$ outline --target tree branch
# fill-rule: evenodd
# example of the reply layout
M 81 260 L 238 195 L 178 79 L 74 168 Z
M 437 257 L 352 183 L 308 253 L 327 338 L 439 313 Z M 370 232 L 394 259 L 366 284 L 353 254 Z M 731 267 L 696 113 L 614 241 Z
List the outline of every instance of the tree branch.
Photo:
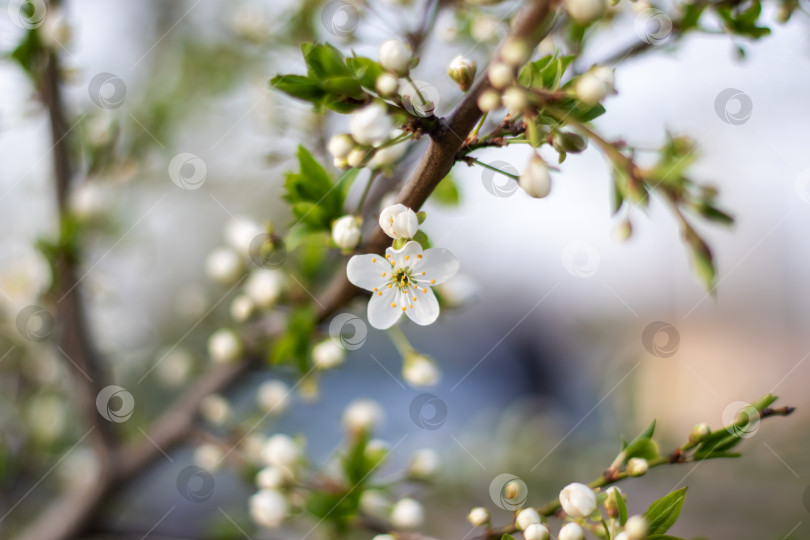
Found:
M 491 86 L 485 70 L 447 119 L 442 119 L 438 129 L 430 135 L 431 141 L 425 154 L 398 195 L 396 202 L 418 211 L 441 180 L 448 174 L 455 163 L 455 157 L 466 137 L 474 127 L 482 114 L 477 105 L 478 97 Z M 549 27 L 547 23 L 560 0 L 537 0 L 528 3 L 515 17 L 507 40 L 514 39 L 523 41 L 530 51 L 542 40 Z M 324 321 L 361 292 L 348 281 L 343 267 L 325 290 L 318 303 L 322 306 L 318 314 L 320 321 Z M 388 238 L 378 226 L 360 251 L 367 253 L 378 253 L 383 251 L 389 242 Z M 500 58 L 500 47 L 494 58 Z

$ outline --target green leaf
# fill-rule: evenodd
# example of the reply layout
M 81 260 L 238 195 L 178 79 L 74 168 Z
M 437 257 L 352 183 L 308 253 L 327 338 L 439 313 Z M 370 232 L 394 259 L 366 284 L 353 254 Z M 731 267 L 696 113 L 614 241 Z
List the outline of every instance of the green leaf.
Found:
M 378 63 L 368 58 L 362 57 L 350 57 L 346 59 L 346 63 L 352 71 L 355 78 L 363 87 L 376 91 L 376 82 L 379 76 L 384 73 L 384 68 Z
M 427 235 L 424 231 L 420 230 L 414 236 L 413 240 L 418 242 L 423 249 L 428 249 L 432 246 Z
M 506 533 L 502 535 L 501 540 L 515 540 L 515 538 L 511 535 L 507 533 Z
M 275 343 L 268 358 L 272 364 L 294 363 L 301 373 L 308 373 L 310 361 L 310 337 L 315 330 L 316 320 L 315 311 L 309 306 L 303 306 L 296 309 L 289 314 L 287 322 L 287 327 L 284 333 Z
M 450 173 L 442 180 L 441 180 L 431 195 L 431 200 L 438 204 L 446 206 L 457 206 L 460 201 L 460 195 L 454 179 Z
M 642 458 L 649 461 L 658 457 L 659 453 L 657 444 L 652 439 L 646 438 L 633 441 L 623 450 L 624 455 L 626 460 L 635 457 Z
M 306 224 L 311 229 L 330 230 L 331 222 L 342 215 L 346 195 L 351 184 L 357 175 L 357 171 L 346 171 L 336 183 L 330 175 L 302 145 L 298 148 L 299 172 L 287 172 L 285 182 L 285 193 L 284 197 L 291 205 L 293 213 L 298 222 Z
M 353 72 L 346 64 L 342 53 L 336 48 L 329 44 L 322 44 L 302 43 L 302 50 L 310 77 L 313 78 L 323 79 L 335 77 L 353 77 Z
M 651 504 L 649 508 L 643 515 L 649 526 L 648 535 L 663 535 L 676 522 L 680 514 L 686 492 L 686 488 L 682 488 L 663 497 Z
M 322 99 L 327 94 L 321 88 L 319 83 L 301 75 L 279 75 L 270 79 L 270 86 L 291 96 L 305 101 L 316 102 Z
M 619 522 L 622 526 L 626 523 L 627 519 L 627 510 L 624 498 L 621 494 L 617 494 L 615 498 L 619 514 Z
M 685 540 L 681 538 L 669 535 L 652 535 L 645 538 L 648 540 Z

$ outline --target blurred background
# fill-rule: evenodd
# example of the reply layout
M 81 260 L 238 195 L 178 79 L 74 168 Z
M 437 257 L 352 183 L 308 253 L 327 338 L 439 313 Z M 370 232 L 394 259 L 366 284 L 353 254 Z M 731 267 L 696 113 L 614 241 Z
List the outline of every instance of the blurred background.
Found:
M 755 438 L 742 443 L 743 458 L 661 469 L 625 486 L 633 514 L 675 487 L 690 486 L 682 518 L 671 533 L 686 537 L 772 539 L 810 538 L 809 365 L 810 257 L 804 231 L 810 230 L 810 173 L 806 129 L 810 116 L 810 33 L 804 12 L 757 43 L 736 42 L 724 35 L 692 35 L 617 64 L 617 94 L 606 102 L 607 113 L 594 123 L 602 132 L 646 149 L 661 146 L 668 132 L 693 136 L 702 152 L 691 176 L 719 187 L 722 206 L 737 218 L 734 228 L 700 227 L 715 251 L 720 274 L 716 300 L 694 278 L 674 220 L 665 206 L 654 199 L 647 214 L 632 213 L 633 235 L 627 242 L 614 242 L 608 165 L 593 147 L 559 165 L 550 197 L 535 201 L 518 190 L 506 197 L 494 195 L 482 170 L 459 164 L 452 171 L 461 195 L 457 207 L 428 204 L 425 228 L 434 243 L 449 249 L 461 260 L 462 273 L 446 289 L 463 304 L 429 327 L 402 325 L 415 347 L 440 361 L 442 383 L 427 391 L 446 406 L 446 419 L 435 429 L 420 428 L 409 408 L 421 391 L 402 384 L 398 354 L 384 333 L 373 329 L 341 369 L 323 374 L 316 402 L 296 395 L 292 409 L 264 431 L 305 435 L 311 459 L 325 463 L 343 438 L 339 412 L 357 396 L 379 400 L 386 412 L 379 436 L 395 447 L 389 469 L 397 470 L 418 447 L 437 448 L 443 461 L 435 486 L 414 491 L 427 501 L 429 533 L 446 538 L 473 537 L 464 517 L 471 506 L 492 506 L 488 485 L 500 473 L 516 474 L 528 484 L 530 502 L 553 499 L 564 483 L 598 477 L 618 450 L 619 435 L 632 436 L 656 418 L 663 450 L 678 445 L 699 421 L 720 427 L 726 407 L 771 392 L 799 410 L 790 418 L 764 422 Z M 73 0 L 61 7 L 72 32 L 59 43 L 71 135 L 81 142 L 81 181 L 75 207 L 93 220 L 80 273 L 94 339 L 111 364 L 115 383 L 131 391 L 138 406 L 128 428 L 134 431 L 165 408 L 206 364 L 206 340 L 213 331 L 229 324 L 227 290 L 205 277 L 205 256 L 224 242 L 223 226 L 240 215 L 283 228 L 292 220 L 279 195 L 299 142 L 322 157 L 327 137 L 346 129 L 345 116 L 317 117 L 306 105 L 269 90 L 268 79 L 278 73 L 303 72 L 299 43 L 320 39 L 374 58 L 380 42 L 418 27 L 421 6 L 373 4 L 351 43 L 319 3 Z M 57 232 L 48 119 L 23 71 L 11 61 L 0 62 L 0 285 L 4 315 L 0 382 L 3 440 L 0 530 L 12 531 L 51 499 L 82 480 L 94 457 L 75 443 L 84 431 L 78 413 L 70 406 L 68 370 L 58 351 L 39 343 L 33 352 L 17 344 L 15 318 L 50 282 L 50 272 L 34 245 Z M 255 487 L 226 467 L 217 471 L 214 497 L 197 505 L 180 497 L 174 487 L 176 472 L 191 461 L 195 442 L 150 469 L 113 500 L 98 531 L 161 538 L 240 538 L 228 515 L 254 538 L 299 538 L 294 531 L 262 532 L 250 530 L 246 502 Z M 453 57 L 464 53 L 482 65 L 508 26 L 502 19 L 513 3 L 489 8 L 456 6 L 441 13 L 414 76 L 439 89 L 438 114 L 447 114 L 459 96 L 445 69 Z M 623 1 L 613 24 L 596 35 L 576 67 L 579 71 L 636 41 L 634 11 Z M 167 173 L 171 159 L 183 151 L 203 159 L 207 173 L 200 189 L 179 190 Z M 255 372 L 227 394 L 237 416 L 251 414 L 258 384 L 272 376 L 295 382 L 295 373 L 269 369 Z M 738 125 L 723 120 L 714 102 L 729 87 L 750 97 L 751 116 Z M 479 151 L 484 162 L 502 161 L 520 172 L 531 156 L 528 147 Z M 5 54 L 16 47 L 24 32 L 4 10 L 0 16 L 0 46 Z M 654 338 L 667 356 L 642 343 L 643 330 L 657 320 L 677 330 Z M 191 359 L 172 368 L 152 368 L 172 348 Z M 112 80 L 112 94 L 94 93 L 92 80 Z M 49 469 L 54 470 L 17 505 L 24 488 Z M 349 306 L 364 319 L 364 302 Z

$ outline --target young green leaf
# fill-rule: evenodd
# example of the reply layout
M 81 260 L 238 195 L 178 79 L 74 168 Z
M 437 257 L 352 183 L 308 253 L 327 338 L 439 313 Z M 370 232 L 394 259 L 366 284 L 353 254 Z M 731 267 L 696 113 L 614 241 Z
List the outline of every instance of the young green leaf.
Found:
M 680 514 L 686 492 L 686 488 L 681 488 L 667 495 L 652 503 L 648 509 L 643 515 L 649 525 L 648 535 L 663 534 L 676 522 Z

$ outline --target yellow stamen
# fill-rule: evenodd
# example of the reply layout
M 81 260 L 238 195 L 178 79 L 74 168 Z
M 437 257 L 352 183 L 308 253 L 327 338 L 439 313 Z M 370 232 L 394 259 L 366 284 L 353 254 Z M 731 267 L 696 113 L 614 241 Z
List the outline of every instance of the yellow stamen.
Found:
M 420 254 L 418 254 L 417 257 L 418 259 L 422 259 L 422 255 Z
M 378 259 L 374 258 L 372 259 L 372 263 L 376 263 L 376 260 Z
M 405 260 L 409 260 L 409 256 L 407 254 L 405 257 Z
M 396 307 L 396 303 L 391 303 L 391 307 L 394 308 Z
M 430 282 L 431 284 L 435 284 L 436 282 L 436 280 L 435 279 L 431 279 Z

